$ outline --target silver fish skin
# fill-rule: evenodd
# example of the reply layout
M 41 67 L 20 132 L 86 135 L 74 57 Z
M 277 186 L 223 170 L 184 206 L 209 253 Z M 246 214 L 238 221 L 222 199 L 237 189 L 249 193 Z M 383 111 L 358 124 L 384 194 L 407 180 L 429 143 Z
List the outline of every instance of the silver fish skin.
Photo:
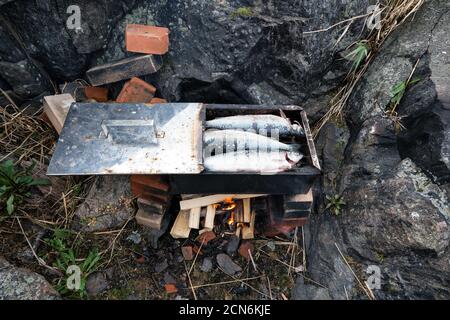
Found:
M 301 159 L 304 156 L 298 152 L 285 152 L 238 152 L 226 153 L 205 158 L 203 166 L 204 165 L 205 169 L 209 171 L 222 172 L 244 172 L 267 173 L 276 173 L 292 169 Z
M 289 120 L 280 116 L 270 115 L 236 115 L 238 116 L 233 116 L 218 118 L 212 120 L 206 121 L 206 128 L 223 129 L 232 129 L 251 130 L 255 130 L 256 132 L 265 131 L 269 133 L 273 130 L 278 130 L 279 134 L 283 135 L 304 136 L 303 128 L 297 124 L 291 124 Z
M 207 149 L 213 150 L 224 148 L 223 152 L 237 149 L 237 151 L 246 149 L 250 150 L 277 151 L 292 151 L 300 149 L 298 145 L 289 145 L 256 133 L 238 130 L 230 130 L 227 129 L 223 130 L 208 130 L 204 132 L 203 139 L 204 144 L 207 145 Z

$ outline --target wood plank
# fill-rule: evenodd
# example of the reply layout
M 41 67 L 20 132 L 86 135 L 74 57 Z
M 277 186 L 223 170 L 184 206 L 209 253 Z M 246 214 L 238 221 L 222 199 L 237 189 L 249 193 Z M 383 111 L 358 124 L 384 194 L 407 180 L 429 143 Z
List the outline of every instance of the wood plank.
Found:
M 203 197 L 180 201 L 180 206 L 181 210 L 186 210 L 198 207 L 202 207 L 207 206 L 212 204 L 216 204 L 224 201 L 228 198 L 239 199 L 251 198 L 265 196 L 265 194 L 217 194 Z
M 52 124 L 56 131 L 60 134 L 63 127 L 68 112 L 72 103 L 76 102 L 70 94 L 59 94 L 61 95 L 56 95 L 44 97 L 44 111 L 47 116 Z
M 246 240 L 249 239 L 253 239 L 254 237 L 254 231 L 255 225 L 256 213 L 257 212 L 253 211 L 251 213 L 250 225 L 248 226 L 244 226 L 242 230 L 242 239 Z
M 216 207 L 213 205 L 208 205 L 205 219 L 205 228 L 212 229 L 214 228 L 214 220 L 216 211 Z
M 285 197 L 285 201 L 286 203 L 295 202 L 312 202 L 313 200 L 313 198 L 312 187 L 308 192 L 304 194 L 286 195 Z
M 201 207 L 196 207 L 198 208 L 194 208 L 190 209 L 189 218 L 189 227 L 192 229 L 199 229 L 200 227 L 200 219 Z
M 184 238 L 188 238 L 190 233 L 189 222 L 189 211 L 180 211 L 175 221 L 170 233 L 173 238 L 177 239 Z
M 236 228 L 235 234 L 237 238 L 238 236 L 238 239 L 241 235 L 243 227 L 240 225 Z
M 245 198 L 247 199 L 243 199 L 243 222 L 246 223 L 250 223 L 251 219 L 251 199 L 249 198 Z
M 210 195 L 211 194 L 182 194 L 180 195 L 182 200 L 188 200 L 202 197 Z

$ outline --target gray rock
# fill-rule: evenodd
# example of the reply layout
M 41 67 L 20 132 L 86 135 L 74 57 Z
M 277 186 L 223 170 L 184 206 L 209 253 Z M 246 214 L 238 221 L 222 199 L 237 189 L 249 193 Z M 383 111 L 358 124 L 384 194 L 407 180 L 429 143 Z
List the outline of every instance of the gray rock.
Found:
M 207 257 L 203 259 L 202 264 L 200 267 L 201 271 L 205 272 L 209 272 L 211 271 L 213 266 L 212 261 L 212 259 L 208 257 Z
M 127 238 L 127 240 L 135 244 L 137 244 L 141 243 L 142 238 L 141 237 L 140 233 L 136 232 L 138 231 L 133 231 Z
M 168 264 L 167 259 L 165 259 L 160 262 L 155 264 L 154 268 L 155 272 L 159 273 L 162 272 L 168 268 Z
M 0 61 L 0 74 L 9 84 L 17 95 L 23 98 L 36 96 L 48 89 L 48 85 L 46 85 L 46 80 L 37 68 L 27 60 L 23 60 L 16 62 L 12 62 Z
M 78 1 L 81 13 L 81 30 L 69 29 L 66 23 L 71 14 L 66 12 L 72 2 L 68 0 L 34 2 L 14 1 L 2 7 L 2 13 L 14 26 L 15 30 L 23 39 L 27 52 L 38 60 L 52 78 L 60 82 L 82 78 L 89 67 L 128 56 L 124 44 L 124 30 L 126 23 L 138 23 L 170 27 L 171 47 L 165 61 L 165 67 L 158 74 L 146 77 L 170 100 L 211 101 L 266 103 L 298 103 L 310 98 L 321 98 L 324 92 L 333 90 L 343 77 L 348 66 L 334 59 L 335 53 L 359 38 L 363 21 L 355 21 L 337 47 L 330 45 L 338 39 L 342 31 L 338 28 L 325 32 L 303 35 L 302 32 L 324 28 L 334 23 L 366 12 L 370 0 L 323 2 L 319 5 L 312 2 L 300 2 L 258 1 L 252 4 L 251 15 L 247 17 L 238 14 L 238 8 L 250 6 L 246 0 L 226 0 L 218 2 L 206 2 L 175 0 L 168 5 L 166 0 L 146 1 L 142 0 L 124 1 L 99 0 L 94 2 L 86 0 Z M 18 62 L 7 58 L 7 53 L 0 53 L 0 60 Z M 42 21 L 48 22 L 42 28 Z
M 0 0 L 0 6 L 1 6 L 10 2 L 11 2 L 16 0 Z
M 242 271 L 242 268 L 233 261 L 228 255 L 224 254 L 219 254 L 216 256 L 216 260 L 220 268 L 227 274 L 231 276 L 233 276 L 238 273 Z
M 96 272 L 88 276 L 86 283 L 86 289 L 89 295 L 94 296 L 95 296 L 103 292 L 109 288 L 109 282 L 107 278 L 108 278 L 106 273 L 102 272 Z
M 27 269 L 16 267 L 8 262 L 4 258 L 0 257 L 0 300 L 55 300 L 60 299 L 60 295 L 56 291 L 45 279 L 44 277 Z
M 314 285 L 308 285 L 304 284 L 303 278 L 299 276 L 296 281 L 296 283 L 292 291 L 292 297 L 291 295 L 292 300 L 331 300 L 330 296 L 327 289 Z
M 398 149 L 402 158 L 409 157 L 428 173 L 432 173 L 434 181 L 440 184 L 448 184 L 450 180 L 450 159 L 449 155 L 450 135 L 449 121 L 450 117 L 450 100 L 449 89 L 450 77 L 446 69 L 450 61 L 450 55 L 448 51 L 450 41 L 446 35 L 450 32 L 449 1 L 434 1 L 427 2 L 417 14 L 414 20 L 398 28 L 387 40 L 349 101 L 348 118 L 355 130 L 359 130 L 363 127 L 370 128 L 366 123 L 370 121 L 374 122 L 384 116 L 384 112 L 392 97 L 392 89 L 396 84 L 406 81 L 411 73 L 416 62 L 420 60 L 413 77 L 421 81 L 408 89 L 397 110 L 402 122 L 406 129 L 400 133 Z
M 176 279 L 169 273 L 167 271 L 164 275 L 164 283 L 167 284 L 175 284 L 177 283 Z
M 77 209 L 75 213 L 76 220 L 73 227 L 83 232 L 92 232 L 106 230 L 122 226 L 125 222 L 133 217 L 134 209 L 132 205 L 132 198 L 130 188 L 129 176 L 102 176 L 96 178 L 85 200 Z
M 232 256 L 235 254 L 239 247 L 240 241 L 240 237 L 234 236 L 232 236 L 228 241 L 226 249 L 227 254 L 231 256 Z

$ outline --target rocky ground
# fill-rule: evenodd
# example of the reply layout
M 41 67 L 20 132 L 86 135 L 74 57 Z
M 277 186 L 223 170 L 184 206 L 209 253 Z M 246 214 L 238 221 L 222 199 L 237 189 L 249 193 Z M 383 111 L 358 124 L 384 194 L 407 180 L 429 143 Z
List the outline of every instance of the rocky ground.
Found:
M 316 207 L 303 233 L 285 235 L 279 239 L 257 238 L 254 242 L 256 272 L 253 264 L 229 248 L 231 237 L 218 237 L 201 249 L 196 261 L 183 262 L 180 249 L 184 244 L 164 235 L 150 233 L 133 223 L 134 207 L 125 178 L 52 178 L 52 189 L 33 189 L 33 197 L 13 214 L 0 222 L 0 298 L 78 298 L 59 288 L 65 277 L 55 264 L 71 249 L 79 262 L 88 257 L 100 257 L 86 281 L 86 294 L 80 297 L 120 299 L 179 298 L 220 299 L 242 298 L 309 299 L 444 299 L 450 296 L 449 212 L 448 200 L 450 177 L 449 153 L 450 85 L 450 4 L 446 1 L 428 0 L 386 39 L 352 91 L 341 118 L 332 118 L 317 135 L 316 142 L 324 175 L 315 192 Z M 47 141 L 37 153 L 24 152 L 23 140 L 13 141 L 7 131 L 2 131 L 2 142 L 6 147 L 0 154 L 16 160 L 36 160 L 47 164 L 56 135 L 33 114 L 40 108 L 42 95 L 53 93 L 53 85 L 82 78 L 89 67 L 124 57 L 123 32 L 126 23 L 142 23 L 168 26 L 171 31 L 171 47 L 161 71 L 144 79 L 159 88 L 161 95 L 170 101 L 197 101 L 221 103 L 245 103 L 296 104 L 304 107 L 313 126 L 326 113 L 332 98 L 345 82 L 352 65 L 342 57 L 348 45 L 367 37 L 363 19 L 356 19 L 341 37 L 346 24 L 325 31 L 309 33 L 365 13 L 370 1 L 251 1 L 237 0 L 203 1 L 80 1 L 83 32 L 76 32 L 65 27 L 66 9 L 71 3 L 65 0 L 32 2 L 0 0 L 0 86 L 18 106 L 12 114 L 28 106 L 22 116 L 25 126 L 4 115 L 5 128 L 26 131 L 32 124 Z M 374 268 L 380 271 L 382 286 L 369 292 L 359 282 L 367 279 Z M 385 112 L 392 107 L 393 88 L 400 83 L 408 83 L 396 108 L 395 117 Z M 326 195 L 346 201 L 337 215 L 326 209 Z M 178 293 L 167 294 L 164 283 L 177 283 Z M 304 269 L 289 268 L 293 254 Z M 236 268 L 236 275 L 224 277 L 225 268 Z M 115 95 L 122 83 L 109 86 Z M 188 243 L 200 247 L 193 234 Z M 0 106 L 12 104 L 1 96 Z M 224 281 L 237 281 L 232 283 L 207 286 Z M 235 266 L 223 254 L 227 254 L 240 269 Z

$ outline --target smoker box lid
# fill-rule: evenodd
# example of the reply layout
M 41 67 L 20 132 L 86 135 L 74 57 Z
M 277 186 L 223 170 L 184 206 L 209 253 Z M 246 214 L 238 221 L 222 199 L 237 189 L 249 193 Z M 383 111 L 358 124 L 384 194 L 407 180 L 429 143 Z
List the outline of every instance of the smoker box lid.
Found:
M 73 103 L 68 114 L 56 148 L 47 171 L 47 175 L 88 175 L 133 174 L 186 174 L 199 173 L 203 170 L 201 149 L 202 138 L 201 111 L 203 106 L 199 103 L 184 103 L 158 104 L 151 106 L 143 104 L 125 104 Z

